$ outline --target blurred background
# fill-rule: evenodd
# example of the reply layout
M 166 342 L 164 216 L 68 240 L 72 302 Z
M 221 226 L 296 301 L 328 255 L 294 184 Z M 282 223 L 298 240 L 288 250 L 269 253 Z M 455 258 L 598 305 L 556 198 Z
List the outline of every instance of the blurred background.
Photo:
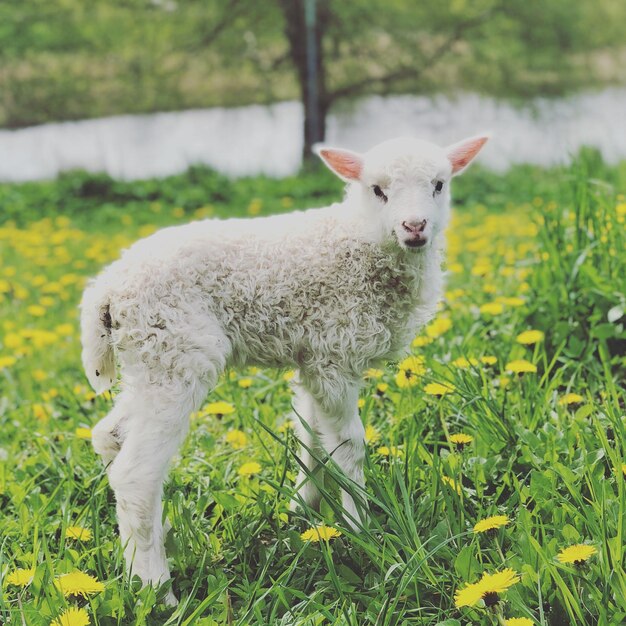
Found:
M 487 130 L 495 134 L 482 163 L 498 171 L 520 162 L 548 165 L 565 162 L 584 145 L 595 146 L 609 164 L 626 158 L 626 2 L 619 0 L 301 0 L 5 0 L 0 3 L 0 181 L 20 181 L 54 177 L 62 171 L 78 168 L 126 179 L 167 176 L 201 163 L 228 175 L 289 175 L 298 171 L 317 140 L 363 150 L 389 137 L 410 133 L 442 143 Z

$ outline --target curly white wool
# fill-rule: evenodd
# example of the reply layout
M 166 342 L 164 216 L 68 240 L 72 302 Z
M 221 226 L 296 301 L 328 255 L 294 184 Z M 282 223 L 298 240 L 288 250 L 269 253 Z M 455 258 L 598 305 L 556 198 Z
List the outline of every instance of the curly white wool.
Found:
M 115 383 L 115 354 L 121 367 L 121 389 L 112 412 L 93 429 L 93 446 L 108 464 L 109 480 L 116 494 L 120 532 L 129 566 L 145 583 L 165 581 L 170 577 L 163 546 L 160 497 L 168 462 L 185 436 L 189 414 L 199 407 L 225 367 L 250 365 L 297 368 L 294 406 L 301 424 L 299 430 L 304 446 L 298 492 L 293 502 L 319 505 L 320 459 L 329 454 L 354 485 L 342 493 L 346 522 L 357 527 L 363 518 L 363 428 L 357 410 L 359 383 L 366 368 L 401 355 L 418 329 L 433 317 L 442 289 L 441 257 L 449 211 L 449 179 L 472 159 L 485 140 L 471 139 L 447 150 L 416 140 L 394 140 L 361 155 L 336 149 L 321 149 L 326 164 L 350 184 L 345 201 L 328 207 L 276 216 L 251 219 L 208 220 L 165 229 L 135 244 L 86 288 L 82 304 L 83 363 L 90 382 L 99 393 Z M 317 468 L 315 481 L 309 474 Z

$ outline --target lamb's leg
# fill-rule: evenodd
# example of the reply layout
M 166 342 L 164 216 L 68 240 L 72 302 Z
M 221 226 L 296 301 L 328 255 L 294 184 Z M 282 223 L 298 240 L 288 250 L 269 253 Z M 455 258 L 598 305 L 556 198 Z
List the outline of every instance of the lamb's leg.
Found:
M 315 400 L 296 378 L 292 384 L 294 392 L 294 421 L 297 434 L 302 444 L 298 459 L 301 464 L 296 483 L 296 492 L 291 502 L 291 509 L 296 510 L 303 502 L 308 506 L 319 511 L 321 494 L 316 484 L 324 484 L 323 467 L 318 460 L 325 455 L 316 432 L 317 426 L 315 414 Z
M 118 454 L 125 437 L 131 415 L 131 410 L 132 398 L 127 391 L 122 391 L 116 398 L 113 408 L 104 418 L 100 420 L 92 430 L 92 444 L 94 449 L 101 457 L 104 464 L 107 469 Z
M 164 534 L 161 503 L 162 487 L 170 460 L 177 450 L 187 431 L 189 414 L 198 408 L 198 398 L 204 398 L 206 387 L 200 391 L 196 385 L 192 390 L 181 385 L 177 387 L 147 385 L 142 388 L 133 390 L 133 414 L 125 440 L 109 471 L 109 480 L 116 497 L 120 536 L 125 552 L 126 565 L 130 572 L 139 576 L 144 584 L 158 584 L 167 581 L 170 577 L 164 546 Z M 170 590 L 165 600 L 170 604 L 176 604 L 176 598 Z
M 342 490 L 342 500 L 346 522 L 356 530 L 366 519 L 364 491 L 364 478 L 363 467 L 365 455 L 365 432 L 358 413 L 358 400 L 359 384 L 339 378 L 333 380 L 328 377 L 329 369 L 324 377 L 309 381 L 309 388 L 315 400 L 317 425 L 320 441 L 323 447 L 350 481 L 349 487 Z

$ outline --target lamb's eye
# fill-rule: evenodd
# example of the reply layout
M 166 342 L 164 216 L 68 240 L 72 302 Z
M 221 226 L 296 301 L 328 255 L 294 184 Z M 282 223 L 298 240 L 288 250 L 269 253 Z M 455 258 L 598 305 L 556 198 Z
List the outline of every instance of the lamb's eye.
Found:
M 438 179 L 435 183 L 433 195 L 435 195 L 441 193 L 444 184 L 443 181 L 439 180 Z
M 372 189 L 375 195 L 379 198 L 383 200 L 383 202 L 387 202 L 387 197 L 379 185 L 374 185 L 373 184 Z

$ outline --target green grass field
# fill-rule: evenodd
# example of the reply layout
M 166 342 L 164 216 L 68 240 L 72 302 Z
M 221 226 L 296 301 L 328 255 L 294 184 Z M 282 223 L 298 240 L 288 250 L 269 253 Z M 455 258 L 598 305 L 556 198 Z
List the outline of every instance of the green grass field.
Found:
M 340 186 L 325 172 L 279 181 L 252 179 L 233 182 L 200 168 L 163 181 L 115 183 L 106 178 L 72 174 L 53 182 L 0 187 L 0 623 L 18 625 L 198 624 L 344 625 L 577 624 L 620 625 L 626 622 L 625 532 L 626 528 L 624 349 L 625 268 L 626 165 L 608 169 L 591 156 L 564 170 L 515 169 L 503 177 L 473 169 L 457 182 L 457 211 L 449 233 L 447 294 L 436 319 L 416 338 L 411 351 L 419 360 L 389 364 L 382 370 L 368 372 L 361 395 L 361 415 L 368 428 L 367 487 L 371 505 L 371 524 L 358 535 L 340 525 L 336 493 L 341 477 L 331 465 L 322 515 L 287 513 L 297 468 L 287 371 L 229 371 L 192 421 L 190 434 L 166 484 L 165 511 L 174 528 L 167 540 L 179 608 L 167 609 L 160 601 L 164 590 L 143 589 L 125 576 L 115 524 L 115 506 L 102 466 L 89 445 L 90 428 L 111 408 L 112 396 L 93 397 L 81 369 L 77 308 L 84 282 L 133 241 L 160 226 L 202 217 L 267 213 L 321 204 L 340 196 Z M 496 514 L 503 525 L 489 532 L 477 532 L 475 524 Z M 563 549 L 581 544 L 570 559 L 556 559 Z M 310 529 L 322 523 L 340 532 L 322 531 L 324 539 Z M 78 570 L 96 579 L 61 578 Z M 472 438 L 465 446 L 455 442 L 461 433 Z

